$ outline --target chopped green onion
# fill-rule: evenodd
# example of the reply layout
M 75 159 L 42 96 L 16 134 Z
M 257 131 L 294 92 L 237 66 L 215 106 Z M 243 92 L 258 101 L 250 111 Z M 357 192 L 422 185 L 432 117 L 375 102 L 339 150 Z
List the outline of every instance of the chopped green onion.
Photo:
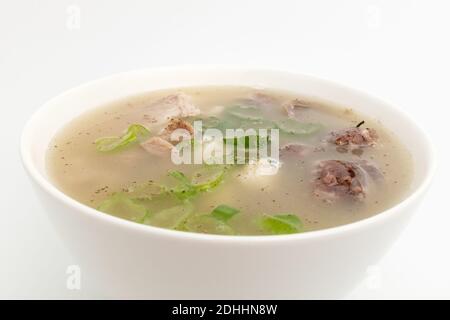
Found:
M 205 166 L 204 169 L 194 173 L 192 180 L 192 185 L 200 192 L 205 192 L 210 191 L 221 183 L 223 182 L 226 169 L 226 167 L 222 166 Z
M 251 106 L 236 106 L 229 108 L 227 111 L 232 115 L 239 118 L 244 119 L 261 120 L 263 117 L 262 111 L 258 108 Z
M 242 120 L 239 127 L 245 130 L 250 129 L 258 130 L 261 129 L 269 129 L 276 128 L 276 124 L 272 121 L 264 119 L 257 119 L 255 120 L 250 119 L 246 120 Z
M 119 192 L 114 194 L 105 200 L 99 205 L 98 210 L 113 215 L 129 219 L 135 221 L 139 221 L 149 214 L 148 209 L 144 206 L 140 204 L 135 200 L 131 199 L 123 192 Z
M 231 235 L 235 234 L 233 230 L 229 225 L 222 221 L 208 214 L 204 215 L 195 215 L 188 218 L 184 225 L 184 230 L 192 232 L 203 233 L 208 233 L 226 235 Z
M 219 185 L 223 180 L 225 172 L 225 168 L 221 166 L 220 171 L 211 173 L 207 171 L 212 171 L 210 167 L 204 167 L 207 168 L 200 173 L 194 174 L 194 178 L 190 180 L 180 171 L 170 171 L 169 175 L 177 180 L 178 180 L 179 184 L 171 188 L 166 188 L 167 192 L 174 194 L 178 198 L 182 200 L 189 199 L 193 197 L 202 192 L 206 192 L 211 190 Z M 201 175 L 206 175 L 206 178 Z M 199 179 L 200 176 L 203 179 Z
M 186 185 L 190 185 L 191 182 L 190 181 L 185 175 L 185 174 L 179 171 L 175 170 L 171 171 L 169 171 L 169 176 L 170 176 L 174 178 L 180 182 L 181 184 Z
M 315 123 L 303 123 L 293 119 L 285 119 L 281 120 L 276 123 L 279 129 L 286 133 L 290 134 L 299 135 L 310 135 L 315 133 L 322 129 L 322 125 Z
M 139 124 L 134 124 L 129 126 L 127 130 L 123 135 L 116 137 L 106 137 L 97 139 L 95 142 L 97 150 L 101 152 L 108 152 L 116 150 L 137 142 L 141 141 L 149 135 L 150 131 L 145 127 Z
M 154 226 L 165 228 L 175 229 L 179 228 L 193 211 L 193 207 L 191 203 L 187 202 L 182 203 L 184 204 L 173 207 L 168 208 L 149 216 L 144 219 L 142 223 Z
M 270 216 L 265 214 L 261 220 L 261 225 L 264 231 L 268 232 L 268 233 L 276 235 L 281 234 L 287 234 L 298 233 L 302 231 L 303 225 L 299 217 L 295 215 L 291 214 L 280 214 L 276 215 Z
M 239 210 L 229 206 L 225 205 L 219 205 L 212 211 L 211 215 L 217 219 L 226 222 L 239 212 Z

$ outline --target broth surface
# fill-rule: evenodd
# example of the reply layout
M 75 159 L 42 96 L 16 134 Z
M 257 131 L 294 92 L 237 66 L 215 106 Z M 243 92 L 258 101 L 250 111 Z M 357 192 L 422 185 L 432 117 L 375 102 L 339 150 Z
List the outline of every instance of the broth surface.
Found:
M 98 152 L 95 141 L 100 138 L 121 135 L 131 124 L 141 124 L 150 130 L 150 136 L 156 136 L 165 126 L 168 121 L 155 121 L 149 113 L 148 106 L 168 95 L 181 92 L 191 97 L 193 104 L 201 110 L 200 117 L 222 117 L 220 111 L 225 112 L 231 107 L 250 104 L 265 111 L 265 119 L 272 121 L 283 121 L 288 118 L 283 107 L 288 101 L 299 99 L 307 106 L 294 109 L 302 123 L 317 123 L 322 126 L 316 133 L 304 135 L 280 134 L 280 147 L 293 143 L 307 146 L 308 152 L 302 156 L 281 157 L 282 164 L 276 175 L 255 176 L 251 165 L 236 165 L 226 171 L 223 181 L 216 187 L 188 200 L 195 209 L 192 214 L 211 213 L 218 205 L 226 205 L 240 211 L 225 223 L 238 235 L 251 235 L 268 234 L 258 221 L 264 215 L 292 214 L 300 218 L 302 225 L 301 232 L 333 227 L 357 221 L 372 216 L 393 206 L 407 195 L 412 180 L 413 162 L 408 151 L 387 128 L 373 118 L 353 112 L 352 106 L 339 106 L 286 92 L 245 87 L 222 86 L 218 87 L 199 87 L 175 89 L 145 93 L 101 106 L 75 119 L 67 125 L 54 137 L 47 154 L 47 170 L 57 187 L 72 198 L 93 208 L 97 208 L 115 193 L 125 190 L 137 189 L 145 185 L 157 185 L 174 183 L 167 174 L 171 170 L 179 171 L 190 177 L 205 165 L 175 165 L 168 157 L 156 155 L 148 152 L 137 143 L 115 152 Z M 369 182 L 363 198 L 355 199 L 348 197 L 331 199 L 316 196 L 315 189 L 317 181 L 317 164 L 324 160 L 361 161 L 365 160 L 377 166 L 383 180 L 376 182 Z M 327 141 L 330 132 L 354 127 L 364 119 L 363 127 L 375 129 L 378 137 L 376 145 L 347 151 Z M 114 215 L 144 223 L 125 210 Z M 216 233 L 216 224 L 210 231 L 207 223 L 196 232 Z M 193 117 L 185 117 L 189 122 Z

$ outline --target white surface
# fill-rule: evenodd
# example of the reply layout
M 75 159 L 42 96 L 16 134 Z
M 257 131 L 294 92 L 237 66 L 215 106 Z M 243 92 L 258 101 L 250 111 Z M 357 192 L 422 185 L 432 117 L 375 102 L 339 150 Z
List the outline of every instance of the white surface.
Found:
M 450 298 L 450 259 L 448 251 L 450 218 L 447 203 L 447 183 L 450 173 L 445 166 L 450 157 L 448 146 L 448 80 L 450 47 L 447 40 L 450 23 L 446 15 L 450 8 L 446 1 L 252 1 L 192 1 L 50 1 L 0 1 L 0 98 L 4 121 L 0 127 L 2 135 L 2 175 L 0 213 L 0 298 L 70 298 L 91 297 L 91 293 L 66 289 L 66 267 L 77 262 L 70 257 L 49 224 L 44 211 L 39 207 L 20 163 L 18 151 L 18 139 L 25 121 L 44 101 L 64 90 L 86 81 L 120 71 L 161 65 L 201 63 L 246 64 L 289 69 L 332 79 L 378 95 L 402 107 L 422 124 L 431 135 L 437 147 L 440 165 L 434 184 L 421 208 L 398 242 L 381 263 L 368 271 L 368 280 L 351 294 L 349 298 Z M 69 4 L 76 4 L 81 11 L 80 29 L 67 28 L 67 19 L 77 8 L 67 10 Z

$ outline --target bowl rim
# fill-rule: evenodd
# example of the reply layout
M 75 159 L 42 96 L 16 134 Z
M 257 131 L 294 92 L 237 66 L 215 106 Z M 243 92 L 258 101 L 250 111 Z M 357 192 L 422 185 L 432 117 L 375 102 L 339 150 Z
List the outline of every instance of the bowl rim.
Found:
M 278 242 L 333 237 L 341 235 L 345 233 L 358 231 L 371 226 L 382 223 L 399 213 L 411 203 L 422 196 L 431 183 L 436 170 L 436 152 L 428 133 L 408 114 L 400 108 L 387 101 L 365 91 L 348 86 L 332 80 L 303 73 L 274 68 L 241 66 L 235 65 L 184 65 L 180 66 L 167 66 L 139 69 L 117 73 L 82 84 L 65 91 L 47 101 L 36 110 L 26 123 L 23 129 L 20 142 L 20 152 L 23 165 L 28 174 L 37 185 L 57 201 L 101 223 L 107 223 L 136 232 L 175 239 L 183 240 L 212 241 L 224 243 L 255 243 Z M 31 132 L 40 114 L 45 113 L 50 108 L 51 102 L 73 92 L 85 89 L 95 84 L 118 77 L 128 76 L 133 74 L 145 72 L 173 72 L 181 69 L 188 71 L 200 70 L 215 72 L 235 71 L 246 72 L 256 72 L 279 73 L 295 76 L 299 76 L 309 81 L 321 82 L 334 87 L 339 90 L 346 90 L 366 97 L 395 111 L 408 122 L 412 124 L 425 140 L 429 155 L 429 162 L 426 168 L 425 176 L 415 189 L 405 198 L 393 206 L 370 217 L 350 223 L 334 227 L 294 234 L 278 235 L 221 235 L 186 232 L 139 224 L 134 222 L 107 214 L 81 203 L 62 192 L 47 178 L 41 174 L 32 160 L 31 151 Z

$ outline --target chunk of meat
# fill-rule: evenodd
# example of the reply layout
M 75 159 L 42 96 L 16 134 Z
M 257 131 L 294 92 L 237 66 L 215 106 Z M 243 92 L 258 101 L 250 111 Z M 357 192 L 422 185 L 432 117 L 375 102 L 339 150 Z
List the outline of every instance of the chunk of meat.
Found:
M 299 111 L 307 109 L 310 107 L 308 103 L 308 102 L 305 101 L 300 99 L 294 99 L 283 104 L 282 107 L 287 114 L 289 118 L 297 119 L 301 117 L 299 113 Z
M 155 136 L 150 138 L 141 144 L 142 148 L 143 148 L 149 153 L 160 156 L 168 154 L 174 146 L 174 145 L 169 142 L 166 140 L 158 136 Z
M 194 129 L 192 125 L 188 122 L 180 118 L 172 118 L 166 126 L 162 131 L 159 136 L 164 139 L 168 141 L 175 142 L 179 142 L 185 138 L 189 138 L 193 136 L 194 132 Z M 185 130 L 185 134 L 177 140 L 172 140 L 171 138 L 171 134 L 178 129 L 182 129 Z
M 342 198 L 363 199 L 368 191 L 370 181 L 377 181 L 382 178 L 381 172 L 372 164 L 364 160 L 359 161 L 326 160 L 318 162 L 314 183 L 314 194 L 318 197 L 330 202 Z
M 157 123 L 164 122 L 172 118 L 181 117 L 186 117 L 200 115 L 200 111 L 192 102 L 190 97 L 184 93 L 180 92 L 175 94 L 171 94 L 160 99 L 150 105 L 146 109 L 146 114 L 144 115 L 144 119 L 152 123 Z
M 363 128 L 355 127 L 331 132 L 328 141 L 333 144 L 340 147 L 343 146 L 352 148 L 356 148 L 373 146 L 377 143 L 378 136 L 375 130 L 370 128 Z
M 191 124 L 184 120 L 180 118 L 172 118 L 161 132 L 158 136 L 151 137 L 140 145 L 148 152 L 155 155 L 163 155 L 169 153 L 176 143 L 178 143 L 183 140 L 192 138 L 194 133 L 194 129 Z M 171 140 L 171 134 L 178 129 L 185 130 L 180 135 L 179 139 L 175 140 Z

